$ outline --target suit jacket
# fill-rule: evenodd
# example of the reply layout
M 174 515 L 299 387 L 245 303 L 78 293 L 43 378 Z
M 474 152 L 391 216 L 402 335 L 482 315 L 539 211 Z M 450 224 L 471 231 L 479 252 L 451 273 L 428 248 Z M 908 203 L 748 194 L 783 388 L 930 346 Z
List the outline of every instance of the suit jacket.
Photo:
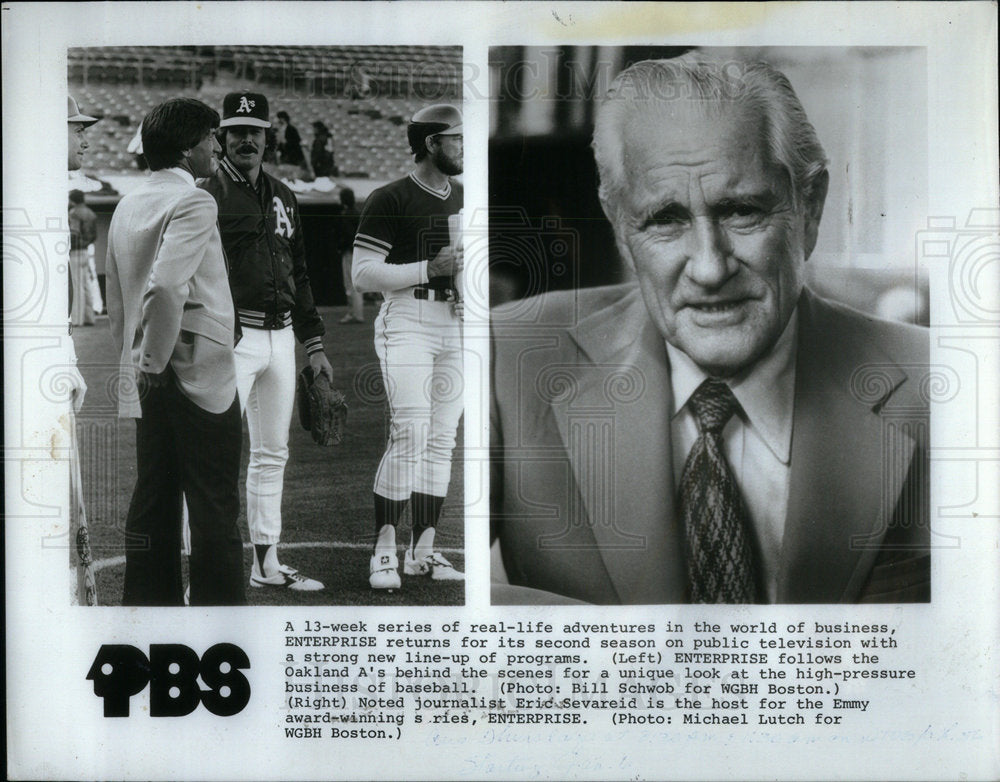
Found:
M 156 374 L 170 366 L 181 390 L 199 406 L 213 413 L 225 412 L 235 399 L 234 310 L 217 222 L 217 205 L 212 196 L 168 170 L 152 172 L 143 185 L 123 198 L 114 212 L 109 231 L 107 263 L 107 304 L 112 333 L 124 373 L 119 383 L 119 417 L 141 417 L 135 370 Z
M 665 342 L 649 318 L 637 287 L 631 285 L 552 294 L 504 305 L 494 312 L 491 487 L 494 525 L 509 583 L 591 603 L 663 604 L 687 602 L 683 531 L 676 516 L 670 438 L 671 382 Z M 874 319 L 804 292 L 800 300 L 789 496 L 777 583 L 779 603 L 902 602 L 929 600 L 929 549 L 926 379 L 929 341 L 927 330 Z M 494 602 L 546 602 L 543 597 L 512 591 Z

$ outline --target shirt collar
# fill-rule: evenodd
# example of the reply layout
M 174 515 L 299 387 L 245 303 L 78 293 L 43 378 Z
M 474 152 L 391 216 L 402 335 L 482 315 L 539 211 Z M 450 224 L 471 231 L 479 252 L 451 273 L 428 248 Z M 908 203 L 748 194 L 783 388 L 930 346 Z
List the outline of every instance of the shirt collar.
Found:
M 451 194 L 451 185 L 450 180 L 446 182 L 443 188 L 439 190 L 435 189 L 418 178 L 416 172 L 410 171 L 409 176 L 414 183 L 422 189 L 431 194 L 441 199 L 445 199 Z
M 794 406 L 795 356 L 798 333 L 798 316 L 796 308 L 775 346 L 747 372 L 727 381 L 746 415 L 747 423 L 754 428 L 777 459 L 787 465 L 790 459 Z M 688 355 L 668 342 L 666 345 L 671 367 L 672 403 L 671 417 L 678 415 L 687 403 L 693 393 L 708 376 Z
M 180 177 L 188 184 L 192 187 L 195 187 L 195 180 L 192 174 L 186 169 L 179 167 L 172 167 L 166 170 Z
M 223 156 L 219 162 L 219 166 L 233 181 L 247 185 L 251 185 L 249 181 L 240 170 L 236 168 L 226 156 Z

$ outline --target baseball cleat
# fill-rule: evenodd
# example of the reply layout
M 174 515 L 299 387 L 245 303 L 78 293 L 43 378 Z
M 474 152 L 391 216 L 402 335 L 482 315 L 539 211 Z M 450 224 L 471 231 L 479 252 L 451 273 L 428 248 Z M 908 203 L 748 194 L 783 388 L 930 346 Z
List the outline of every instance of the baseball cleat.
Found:
M 278 573 L 268 577 L 262 576 L 256 567 L 253 568 L 250 578 L 250 587 L 274 587 L 285 588 L 291 591 L 316 591 L 321 590 L 325 587 L 321 582 L 301 575 L 298 571 L 286 565 L 279 565 Z
M 401 580 L 398 571 L 398 559 L 395 553 L 377 553 L 371 557 L 369 582 L 372 589 L 392 590 L 400 588 Z
M 404 574 L 412 576 L 430 576 L 431 580 L 454 581 L 464 580 L 464 574 L 456 569 L 444 556 L 436 551 L 418 560 L 413 555 L 411 551 L 407 549 L 404 561 Z

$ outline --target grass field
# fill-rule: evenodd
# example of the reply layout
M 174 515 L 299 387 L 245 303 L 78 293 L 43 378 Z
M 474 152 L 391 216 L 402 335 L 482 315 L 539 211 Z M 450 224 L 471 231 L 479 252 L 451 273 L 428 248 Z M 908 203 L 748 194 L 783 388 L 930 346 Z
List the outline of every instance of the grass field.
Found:
M 375 306 L 367 305 L 365 325 L 341 325 L 337 322 L 347 309 L 340 307 L 319 308 L 328 329 L 324 342 L 335 374 L 334 386 L 344 391 L 350 405 L 344 444 L 330 448 L 318 447 L 300 426 L 296 409 L 291 428 L 289 462 L 285 472 L 281 560 L 325 584 L 325 590 L 311 593 L 290 592 L 283 589 L 246 589 L 250 605 L 455 605 L 464 603 L 464 582 L 432 582 L 425 578 L 404 577 L 402 589 L 391 593 L 375 592 L 368 587 L 368 563 L 373 536 L 372 481 L 386 441 L 387 425 L 385 398 L 372 340 Z M 80 369 L 89 387 L 84 406 L 78 417 L 84 488 L 93 556 L 97 566 L 98 597 L 102 605 L 120 605 L 124 564 L 123 527 L 136 475 L 134 421 L 117 418 L 112 383 L 118 365 L 105 316 L 92 327 L 78 327 L 73 334 Z M 462 445 L 455 450 L 450 488 L 439 525 L 436 544 L 456 567 L 464 570 L 464 539 Z M 245 476 L 248 453 L 248 437 L 244 423 L 240 524 L 245 544 L 245 570 L 249 578 L 251 559 L 245 513 Z M 401 545 L 410 541 L 408 512 L 399 528 L 397 542 Z M 297 350 L 298 366 L 305 364 L 304 352 Z

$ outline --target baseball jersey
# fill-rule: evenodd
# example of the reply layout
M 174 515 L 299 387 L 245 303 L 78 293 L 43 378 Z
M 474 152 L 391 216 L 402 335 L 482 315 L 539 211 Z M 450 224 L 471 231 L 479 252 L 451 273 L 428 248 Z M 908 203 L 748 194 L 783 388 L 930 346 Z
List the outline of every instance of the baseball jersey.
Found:
M 304 241 L 297 201 L 292 191 L 279 180 L 261 170 L 255 188 L 227 158 L 223 157 L 215 176 L 201 181 L 200 187 L 210 193 L 218 202 L 219 227 L 229 266 L 231 288 L 241 325 L 252 328 L 279 328 L 291 324 L 297 338 L 310 354 L 322 350 L 323 322 L 316 309 L 308 276 Z
M 450 243 L 448 217 L 457 213 L 463 208 L 463 186 L 451 179 L 443 191 L 434 190 L 422 182 L 412 173 L 373 191 L 365 203 L 354 245 L 384 255 L 387 263 L 401 264 L 433 259 L 439 251 Z M 430 279 L 428 287 L 441 289 L 454 287 L 454 278 L 442 276 Z

